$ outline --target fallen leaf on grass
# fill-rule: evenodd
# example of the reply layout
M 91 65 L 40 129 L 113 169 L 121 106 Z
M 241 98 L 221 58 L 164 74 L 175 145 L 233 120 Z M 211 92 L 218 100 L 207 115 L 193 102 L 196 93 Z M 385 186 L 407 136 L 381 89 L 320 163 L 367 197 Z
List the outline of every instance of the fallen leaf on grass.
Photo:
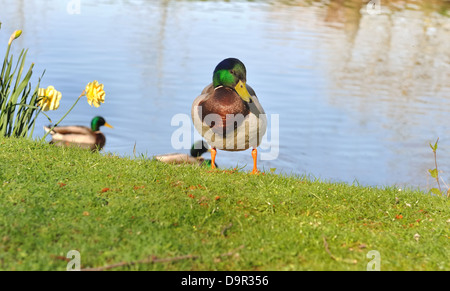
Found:
M 206 172 L 209 173 L 222 173 L 233 174 L 239 171 L 235 168 L 232 170 L 210 170 Z
M 173 188 L 178 187 L 184 184 L 183 183 L 183 182 L 179 180 L 178 181 L 172 182 L 170 183 L 172 187 L 175 187 Z
M 209 199 L 207 197 L 203 196 L 198 200 L 199 205 L 204 206 L 206 206 L 207 208 L 208 204 L 207 202 Z
M 193 185 L 189 186 L 189 190 L 201 189 L 205 189 L 207 188 L 199 184 L 197 185 Z
M 72 259 L 67 258 L 63 256 L 57 255 L 52 255 L 51 253 L 50 257 L 53 259 L 60 260 L 68 262 Z

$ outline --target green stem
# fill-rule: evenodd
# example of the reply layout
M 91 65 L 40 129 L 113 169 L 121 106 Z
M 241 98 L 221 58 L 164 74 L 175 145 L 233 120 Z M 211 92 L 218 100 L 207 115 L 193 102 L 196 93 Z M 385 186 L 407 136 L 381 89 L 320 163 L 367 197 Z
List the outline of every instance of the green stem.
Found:
M 433 151 L 434 155 L 435 164 L 436 174 L 436 180 L 439 188 L 439 192 L 441 193 L 442 196 L 442 192 L 439 180 L 438 168 L 437 163 L 437 157 L 436 150 Z
M 47 136 L 62 120 L 69 114 L 76 105 L 82 96 L 85 96 L 85 91 L 83 91 L 81 95 L 78 97 L 76 101 L 72 106 L 59 121 L 55 123 L 47 133 L 43 136 L 41 140 L 44 141 Z

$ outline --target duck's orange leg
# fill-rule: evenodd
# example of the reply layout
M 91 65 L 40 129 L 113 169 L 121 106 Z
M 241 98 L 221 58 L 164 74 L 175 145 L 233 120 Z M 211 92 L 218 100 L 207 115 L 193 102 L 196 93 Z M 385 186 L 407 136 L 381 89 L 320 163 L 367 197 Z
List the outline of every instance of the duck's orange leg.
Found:
M 253 169 L 251 173 L 252 174 L 256 174 L 258 173 L 257 166 L 257 150 L 255 147 L 252 151 L 253 163 Z
M 215 159 L 217 151 L 216 148 L 213 147 L 211 150 L 211 168 L 214 169 L 216 168 L 215 163 Z

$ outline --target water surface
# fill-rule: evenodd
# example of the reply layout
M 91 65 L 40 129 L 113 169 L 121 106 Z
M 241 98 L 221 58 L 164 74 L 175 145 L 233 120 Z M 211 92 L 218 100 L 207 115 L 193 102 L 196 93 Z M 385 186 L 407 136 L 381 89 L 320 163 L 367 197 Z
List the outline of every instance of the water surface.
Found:
M 173 148 L 172 135 L 178 126 L 171 126 L 172 118 L 178 114 L 189 116 L 192 101 L 211 80 L 212 71 L 217 63 L 227 57 L 237 57 L 246 64 L 248 82 L 255 90 L 267 114 L 279 117 L 279 141 L 270 127 L 263 148 L 280 147 L 276 159 L 259 161 L 260 168 L 288 174 L 309 174 L 322 179 L 377 186 L 392 185 L 427 188 L 434 186 L 426 171 L 434 166 L 433 155 L 428 144 L 439 138 L 438 160 L 443 177 L 450 179 L 450 122 L 450 34 L 449 1 L 381 1 L 380 14 L 369 14 L 361 1 L 345 1 L 345 5 L 332 1 L 102 1 L 84 0 L 80 1 L 44 0 L 22 1 L 0 0 L 0 43 L 6 44 L 11 32 L 21 28 L 25 33 L 13 43 L 15 55 L 22 48 L 29 48 L 28 63 L 35 62 L 35 79 L 46 69 L 42 86 L 54 85 L 63 95 L 60 110 L 48 113 L 56 121 L 68 110 L 88 82 L 96 79 L 105 85 L 106 101 L 100 108 L 93 108 L 81 101 L 62 123 L 87 125 L 93 116 L 101 115 L 116 128 L 103 130 L 107 138 L 105 151 L 132 157 L 135 143 L 137 153 L 149 156 L 177 151 L 189 152 Z M 217 159 L 218 166 L 252 168 L 250 150 L 236 153 L 219 152 Z M 43 136 L 42 126 L 49 122 L 41 115 L 36 126 L 35 137 Z M 192 126 L 192 142 L 197 137 Z

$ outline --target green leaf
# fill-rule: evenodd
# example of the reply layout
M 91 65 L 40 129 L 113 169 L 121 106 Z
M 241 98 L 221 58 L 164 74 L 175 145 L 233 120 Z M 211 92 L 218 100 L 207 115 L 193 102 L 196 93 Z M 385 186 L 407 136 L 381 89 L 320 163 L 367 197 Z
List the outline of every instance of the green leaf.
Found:
M 436 188 L 433 188 L 429 191 L 432 193 L 437 195 L 441 195 L 441 194 L 440 190 Z
M 9 54 L 10 50 L 10 43 L 7 48 L 6 52 L 0 72 L 0 136 L 8 136 L 25 137 L 28 133 L 31 138 L 37 115 L 42 112 L 36 106 L 38 95 L 39 84 L 42 77 L 40 79 L 34 91 L 32 91 L 32 86 L 30 81 L 33 71 L 34 64 L 31 64 L 26 72 L 25 62 L 27 50 L 22 50 L 15 65 L 13 63 L 13 56 Z
M 437 138 L 437 139 L 434 145 L 433 146 L 430 142 L 430 145 L 431 149 L 435 152 L 437 150 L 439 138 Z
M 437 169 L 432 169 L 432 170 L 430 169 L 428 170 L 430 174 L 433 178 L 437 178 L 438 177 L 438 173 Z

